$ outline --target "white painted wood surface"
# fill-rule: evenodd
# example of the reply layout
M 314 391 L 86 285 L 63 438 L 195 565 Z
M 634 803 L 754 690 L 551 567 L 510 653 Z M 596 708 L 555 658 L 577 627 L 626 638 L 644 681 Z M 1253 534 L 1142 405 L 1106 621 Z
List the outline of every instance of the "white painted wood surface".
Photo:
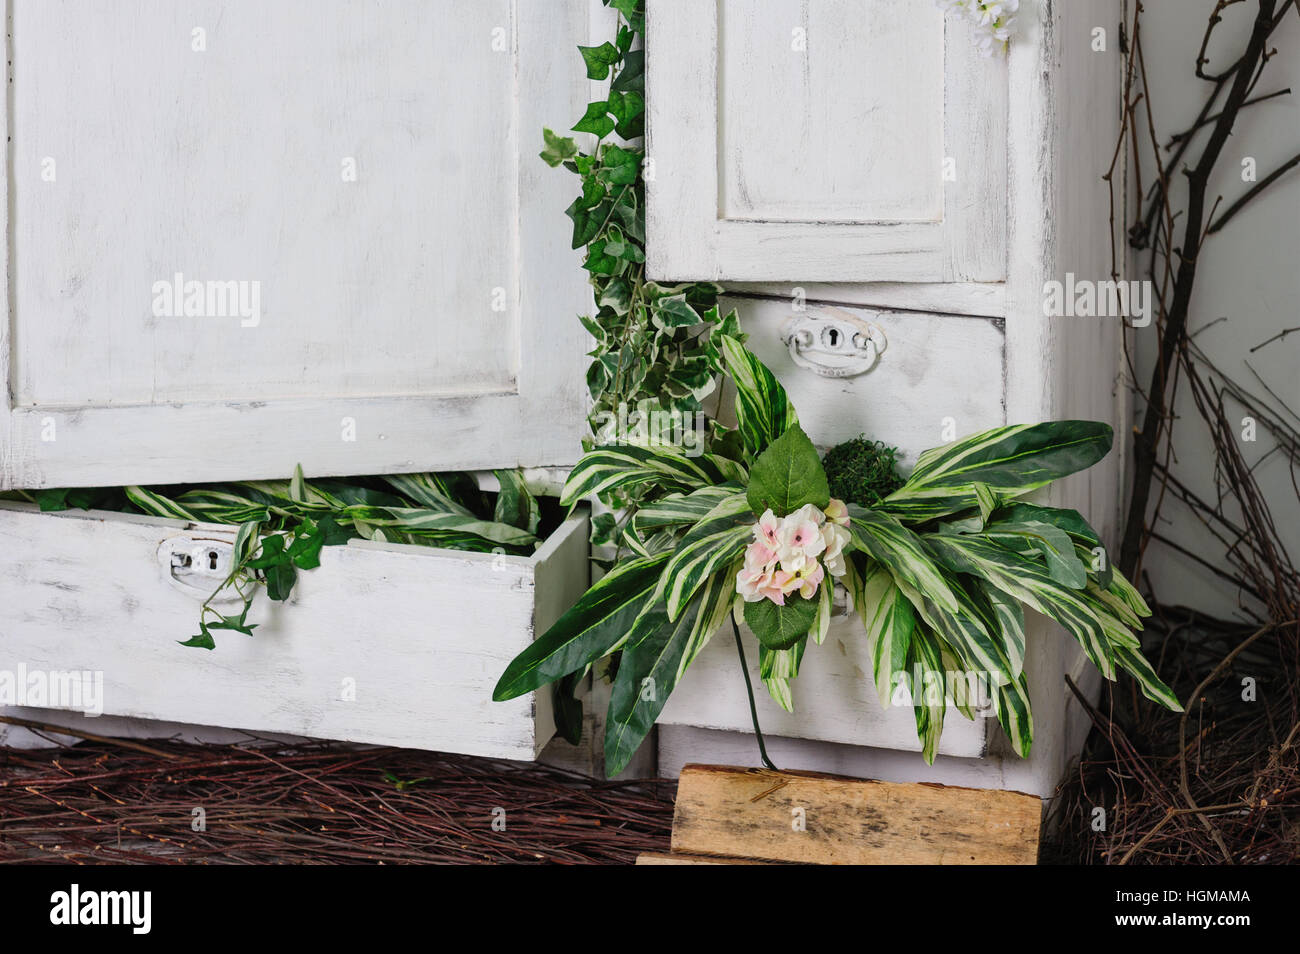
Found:
M 817 282 L 815 270 L 788 276 L 781 256 L 771 256 L 766 275 L 755 276 L 737 303 L 749 320 L 750 344 L 776 366 L 810 434 L 823 444 L 852 435 L 844 415 L 862 415 L 867 432 L 907 446 L 907 428 L 932 429 L 939 407 L 969 394 L 998 393 L 1008 423 L 1077 416 L 1111 422 L 1117 429 L 1117 451 L 1090 471 L 1061 482 L 1032 499 L 1081 510 L 1111 544 L 1118 530 L 1126 434 L 1120 319 L 1051 318 L 1044 313 L 1043 285 L 1070 272 L 1096 280 L 1110 278 L 1106 185 L 1100 178 L 1109 164 L 1118 122 L 1120 57 L 1116 32 L 1123 12 L 1120 0 L 1072 3 L 1024 1 L 1006 65 L 1010 107 L 1006 138 L 1006 178 L 995 186 L 996 201 L 1006 200 L 1007 256 L 1006 285 L 915 285 Z M 1089 723 L 1063 681 L 1068 673 L 1092 699 L 1098 694 L 1101 678 L 1060 628 L 1028 612 L 1027 676 L 1034 705 L 1035 739 L 1032 756 L 1022 760 L 1010 753 L 1000 730 L 991 731 L 986 752 L 979 759 L 942 755 L 930 769 L 910 750 L 915 743 L 879 727 L 845 745 L 841 726 L 827 727 L 816 707 L 823 695 L 840 692 L 846 674 L 805 667 L 795 687 L 798 716 L 794 724 L 768 709 L 761 713 L 774 760 L 779 766 L 894 780 L 917 780 L 1007 788 L 1050 797 L 1086 734 Z M 880 386 L 906 330 L 889 332 L 890 346 L 875 369 L 860 378 L 829 382 L 783 364 L 777 329 L 790 308 L 793 285 L 802 287 L 810 308 L 841 303 L 1004 317 L 1005 348 L 995 376 L 977 347 L 967 363 L 916 369 L 915 391 Z M 672 722 L 660 731 L 660 773 L 673 777 L 686 762 L 758 764 L 747 718 L 711 719 L 716 702 L 690 697 L 690 673 L 668 707 Z M 733 653 L 711 644 L 719 672 L 737 667 Z M 677 720 L 679 696 L 702 717 Z M 1093 52 L 1094 29 L 1107 31 L 1107 51 Z M 854 398 L 828 396 L 834 387 L 847 388 Z M 962 721 L 950 713 L 944 737 Z M 701 694 L 724 691 L 710 683 Z M 877 402 L 890 402 L 888 411 L 874 409 Z M 727 731 L 703 727 L 726 722 Z M 765 302 L 750 295 L 782 296 Z
M 535 159 L 541 127 L 583 112 L 588 84 L 563 53 L 587 39 L 586 0 L 382 0 L 362 5 L 291 0 L 138 0 L 110 5 L 86 0 L 8 0 L 10 83 L 4 118 L 12 141 L 7 158 L 10 322 L 0 332 L 0 363 L 9 377 L 0 428 L 0 488 L 285 477 L 297 462 L 313 475 L 571 464 L 579 452 L 584 402 L 582 329 L 572 318 L 590 297 L 577 255 L 560 238 L 572 179 Z M 171 317 L 158 284 L 177 276 L 243 297 L 241 310 L 205 297 L 202 316 Z
M 1006 62 L 978 57 L 966 26 L 948 21 L 934 5 L 906 0 L 817 0 L 654 0 L 648 21 L 648 151 L 655 173 L 647 185 L 648 268 L 654 278 L 756 281 L 931 282 L 998 281 L 1004 277 Z
M 503 703 L 492 702 L 492 689 L 508 662 L 580 595 L 587 585 L 587 518 L 580 513 L 567 520 L 530 559 L 361 541 L 324 549 L 320 568 L 300 573 L 294 594 L 286 605 L 259 598 L 249 618 L 260 625 L 252 637 L 226 633 L 210 653 L 176 644 L 195 629 L 202 592 L 176 583 L 158 557 L 159 546 L 176 537 L 229 541 L 234 528 L 92 511 L 43 514 L 26 504 L 2 503 L 0 518 L 0 671 L 102 671 L 104 712 L 123 716 L 515 759 L 533 759 L 554 733 L 549 691 Z M 95 719 L 67 712 L 68 726 L 95 732 Z
M 827 378 L 796 367 L 780 337 L 781 327 L 794 314 L 790 302 L 777 299 L 726 299 L 723 305 L 739 307 L 750 348 L 778 375 L 799 411 L 800 419 L 821 450 L 863 434 L 899 447 L 906 472 L 922 450 L 945 443 L 944 428 L 950 425 L 957 437 L 1005 423 L 1003 400 L 1003 328 L 1001 320 L 808 305 L 804 315 L 844 313 L 879 326 L 889 341 L 872 370 L 854 377 Z M 792 682 L 795 714 L 780 710 L 761 687 L 752 637 L 749 657 L 763 730 L 782 736 L 919 752 L 912 710 L 882 708 L 871 680 L 871 666 L 862 622 L 856 615 L 834 622 L 823 646 L 809 645 L 798 678 Z M 732 639 L 724 628 L 698 656 L 665 707 L 660 723 L 742 731 L 750 730 L 748 703 Z M 939 751 L 946 755 L 976 757 L 986 752 L 988 720 L 969 722 L 955 712 L 948 718 Z

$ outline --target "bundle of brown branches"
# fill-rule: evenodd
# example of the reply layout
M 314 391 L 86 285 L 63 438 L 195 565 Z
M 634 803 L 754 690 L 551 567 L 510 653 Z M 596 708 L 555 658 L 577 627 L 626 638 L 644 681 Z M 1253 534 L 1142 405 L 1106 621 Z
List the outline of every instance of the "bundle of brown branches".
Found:
M 1243 53 L 1225 70 L 1207 71 L 1208 40 L 1226 9 L 1244 0 L 1217 0 L 1196 58 L 1195 75 L 1210 84 L 1206 100 L 1193 125 L 1160 144 L 1146 86 L 1139 2 L 1132 22 L 1124 127 L 1116 153 L 1131 147 L 1141 188 L 1138 130 L 1146 129 L 1156 175 L 1128 232 L 1130 244 L 1146 257 L 1146 274 L 1155 292 L 1160 346 L 1147 390 L 1145 420 L 1135 439 L 1135 474 L 1120 566 L 1139 574 L 1147 544 L 1156 539 L 1236 590 L 1240 603 L 1232 620 L 1213 619 L 1186 607 L 1164 607 L 1152 593 L 1157 615 L 1148 633 L 1148 654 L 1187 707 L 1181 716 L 1141 702 L 1131 682 L 1088 709 L 1095 728 L 1075 778 L 1066 783 L 1053 810 L 1059 833 L 1046 857 L 1055 861 L 1120 864 L 1295 863 L 1300 857 L 1300 579 L 1273 515 L 1274 507 L 1292 523 L 1299 510 L 1300 418 L 1259 375 L 1249 388 L 1223 372 L 1196 344 L 1187 324 L 1196 269 L 1208 236 L 1220 231 L 1237 212 L 1300 162 L 1299 154 L 1249 189 L 1216 218 L 1217 200 L 1206 214 L 1209 177 L 1241 109 L 1291 91 L 1253 95 L 1273 50 L 1268 41 L 1286 14 L 1300 12 L 1295 0 L 1256 0 L 1254 25 Z M 1174 402 L 1180 385 L 1189 388 L 1196 413 L 1214 451 L 1214 494 L 1205 497 L 1179 478 L 1173 463 Z M 1255 476 L 1260 464 L 1277 455 L 1289 469 L 1295 499 L 1267 500 Z M 1158 528 L 1174 518 L 1195 522 L 1223 547 L 1219 554 L 1195 553 Z M 1273 448 L 1250 461 L 1237 425 L 1247 418 L 1273 439 Z M 1186 194 L 1182 204 L 1174 201 L 1171 174 L 1185 160 Z M 1293 329 L 1282 329 L 1255 349 L 1284 339 Z M 1184 159 L 1194 143 L 1200 143 L 1200 157 Z M 1173 517 L 1160 515 L 1167 505 L 1178 508 Z
M 396 749 L 351 750 L 322 743 L 291 745 L 260 743 L 226 746 L 123 742 L 32 751 L 0 750 L 0 863 L 232 864 L 505 863 L 539 864 L 630 863 L 643 851 L 667 851 L 672 817 L 672 784 L 660 782 L 594 782 L 553 768 Z

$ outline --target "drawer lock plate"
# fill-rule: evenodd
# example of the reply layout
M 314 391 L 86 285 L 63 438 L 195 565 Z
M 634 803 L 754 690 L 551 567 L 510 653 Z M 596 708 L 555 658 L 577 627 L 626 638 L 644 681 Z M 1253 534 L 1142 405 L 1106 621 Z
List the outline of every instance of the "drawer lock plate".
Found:
M 797 314 L 786 322 L 781 337 L 796 365 L 826 377 L 847 377 L 864 373 L 873 367 L 886 346 L 885 334 L 879 327 L 840 309 L 824 309 L 820 311 Z

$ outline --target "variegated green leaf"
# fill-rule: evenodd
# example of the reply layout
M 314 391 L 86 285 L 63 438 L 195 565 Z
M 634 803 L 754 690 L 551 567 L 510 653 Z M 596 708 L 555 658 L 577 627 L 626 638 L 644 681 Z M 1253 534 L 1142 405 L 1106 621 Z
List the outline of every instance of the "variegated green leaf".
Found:
M 649 548 L 647 541 L 655 533 L 693 525 L 723 500 L 743 492 L 743 486 L 735 481 L 719 485 L 701 488 L 689 494 L 675 493 L 641 507 L 630 518 L 624 533 L 624 542 L 636 552 L 647 552 Z
M 1113 439 L 1112 429 L 1104 423 L 1085 421 L 1054 421 L 1031 425 L 1015 425 L 993 429 L 944 446 L 923 452 L 904 486 L 886 498 L 881 507 L 909 522 L 921 522 L 980 506 L 975 484 L 984 484 L 989 492 L 1003 498 L 1019 496 L 1094 464 L 1108 453 Z
M 382 479 L 398 493 L 420 506 L 444 512 L 455 513 L 471 516 L 471 511 L 455 499 L 445 482 L 439 475 L 432 473 L 387 475 Z
M 732 563 L 752 539 L 753 518 L 744 494 L 736 493 L 719 502 L 687 532 L 665 571 L 665 599 L 669 620 L 675 620 L 707 578 L 717 570 Z
M 825 638 L 828 633 L 832 615 L 834 582 L 828 574 L 819 588 L 817 593 L 818 601 L 817 614 L 808 635 L 817 645 L 823 644 Z
M 688 636 L 676 677 L 679 682 L 687 669 L 717 630 L 726 620 L 736 593 L 735 577 L 741 565 L 738 561 L 711 576 L 700 589 L 700 609 L 695 618 L 696 622 Z
M 1176 712 L 1185 711 L 1181 702 L 1169 687 L 1161 681 L 1150 664 L 1138 649 L 1127 646 L 1120 646 L 1115 649 L 1116 662 L 1136 680 L 1144 696 L 1154 702 Z
M 872 660 L 875 686 L 882 705 L 888 707 L 895 684 L 895 673 L 905 670 L 908 663 L 909 645 L 916 623 L 912 605 L 895 583 L 893 575 L 877 564 L 861 584 L 860 597 L 855 594 L 855 604 L 866 628 L 867 648 Z
M 580 669 L 621 646 L 645 610 L 659 603 L 654 598 L 668 553 L 648 559 L 635 559 L 619 564 L 594 585 L 540 637 L 514 659 L 505 670 L 494 689 L 493 698 L 498 701 L 514 698 Z
M 596 448 L 582 457 L 569 475 L 562 492 L 561 503 L 568 507 L 588 496 L 605 494 L 617 489 L 653 482 L 671 490 L 689 493 L 701 487 L 746 479 L 744 468 L 733 460 L 713 455 L 690 457 L 673 447 L 653 448 L 622 444 Z
M 127 498 L 145 513 L 156 516 L 183 520 L 200 521 L 200 518 L 178 503 L 160 494 L 139 486 L 131 485 L 123 487 Z
M 1114 680 L 1113 654 L 1103 621 L 1079 592 L 1057 582 L 1040 563 L 1020 555 L 998 543 L 965 535 L 929 534 L 925 539 L 932 552 L 950 569 L 983 578 L 1002 591 L 1061 624 L 1078 640 L 1091 660 L 1108 679 Z
M 1011 665 L 1011 675 L 1018 678 L 1023 670 L 1026 650 L 1025 624 L 1023 610 L 1019 601 L 1006 594 L 987 580 L 977 577 L 969 577 L 968 582 L 973 584 L 988 603 L 992 619 L 998 629 L 995 635 L 1000 634 Z
M 685 652 L 700 624 L 698 618 L 705 609 L 704 593 L 687 606 L 674 622 L 669 621 L 661 599 L 654 602 L 625 644 L 611 695 L 606 723 L 605 744 L 606 775 L 611 778 L 622 772 L 652 727 L 675 686 Z
M 351 506 L 344 510 L 344 517 L 363 523 L 372 528 L 392 529 L 401 533 L 449 532 L 472 535 L 503 546 L 526 547 L 536 544 L 539 540 L 534 535 L 518 528 L 455 513 L 444 513 L 412 508 Z
M 849 508 L 850 518 L 850 533 L 854 544 L 877 562 L 888 567 L 893 575 L 916 590 L 925 593 L 940 606 L 950 612 L 956 612 L 958 600 L 950 590 L 944 576 L 925 547 L 921 539 L 892 516 L 878 509 L 867 509 L 851 504 Z
M 539 504 L 524 482 L 522 474 L 517 470 L 494 470 L 494 475 L 498 480 L 499 489 L 494 508 L 494 518 L 496 522 L 521 529 L 535 536 L 540 525 L 541 517 Z
M 798 423 L 797 414 L 785 391 L 770 370 L 739 342 L 730 336 L 715 334 L 712 340 L 736 389 L 735 405 L 737 421 L 749 460 L 753 460 L 792 425 Z
M 797 676 L 802 658 L 807 646 L 807 640 L 801 640 L 788 649 L 770 649 L 760 644 L 759 651 L 760 677 L 771 697 L 783 710 L 793 714 L 794 710 L 791 683 Z
M 916 626 L 909 640 L 903 669 L 911 698 L 918 736 L 922 744 L 922 755 L 927 764 L 933 764 L 937 755 L 946 712 L 944 664 L 939 638 L 923 626 Z

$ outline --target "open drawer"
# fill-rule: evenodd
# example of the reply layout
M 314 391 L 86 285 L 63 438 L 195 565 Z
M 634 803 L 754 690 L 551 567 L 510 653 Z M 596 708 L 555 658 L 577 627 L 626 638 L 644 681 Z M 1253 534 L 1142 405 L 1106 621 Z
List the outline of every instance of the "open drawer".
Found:
M 587 516 L 575 512 L 528 558 L 356 540 L 323 549 L 319 568 L 302 573 L 288 603 L 255 600 L 249 619 L 259 625 L 253 638 L 227 632 L 212 652 L 176 645 L 196 629 L 199 606 L 216 584 L 173 564 L 221 562 L 236 528 L 100 511 L 39 512 L 32 504 L 0 503 L 0 672 L 34 675 L 43 684 L 56 674 L 87 671 L 102 679 L 102 711 L 107 714 L 515 759 L 533 759 L 554 733 L 549 692 L 495 704 L 491 691 L 505 665 L 579 597 L 588 584 Z M 67 699 L 28 699 L 25 704 L 68 709 Z

